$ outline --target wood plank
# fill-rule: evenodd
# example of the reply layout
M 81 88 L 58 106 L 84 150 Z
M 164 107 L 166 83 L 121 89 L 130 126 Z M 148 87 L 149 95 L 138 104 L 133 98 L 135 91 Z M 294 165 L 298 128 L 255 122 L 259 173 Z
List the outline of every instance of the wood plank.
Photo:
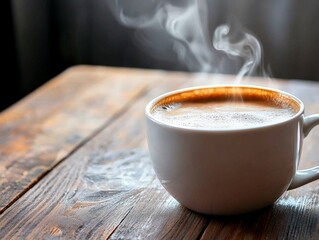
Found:
M 315 239 L 319 234 L 319 222 L 318 214 L 319 206 L 318 185 L 314 183 L 287 193 L 276 203 L 272 206 L 252 214 L 235 217 L 211 217 L 197 214 L 182 207 L 160 186 L 151 167 L 145 140 L 144 116 L 143 112 L 146 102 L 158 94 L 177 87 L 182 80 L 188 80 L 186 75 L 163 74 L 160 81 L 150 80 L 151 85 L 157 84 L 152 91 L 132 106 L 127 111 L 123 111 L 99 134 L 66 159 L 11 206 L 0 216 L 0 239 L 20 238 L 25 239 L 43 238 L 50 239 L 56 238 L 69 239 L 99 239 L 103 238 L 124 239 L 155 239 L 159 238 L 170 239 L 192 239 L 196 238 L 209 239 L 250 239 L 254 238 L 269 239 L 278 239 L 282 238 L 295 239 Z M 305 149 L 304 153 L 314 156 L 316 152 L 314 148 Z M 197 81 L 185 85 L 203 84 Z M 311 108 L 316 111 L 319 106 L 314 104 Z M 301 166 L 308 166 L 308 161 L 303 161 Z M 308 92 L 299 91 L 304 97 Z M 318 164 L 319 160 L 317 156 L 313 161 Z M 177 81 L 170 84 L 171 78 Z M 315 130 L 313 137 L 317 139 Z
M 146 189 L 134 205 L 128 214 L 110 237 L 110 239 L 197 239 L 206 228 L 209 222 L 210 218 L 194 212 L 187 209 L 182 206 L 174 199 L 161 187 L 156 188 L 154 185 L 152 188 Z
M 121 71 L 111 68 L 80 66 L 69 69 L 0 115 L 0 213 L 34 184 L 54 166 L 73 151 L 95 132 L 131 103 L 131 101 L 141 95 L 149 85 L 148 79 L 158 78 L 163 74 L 159 72 L 142 71 L 138 70 L 121 69 Z

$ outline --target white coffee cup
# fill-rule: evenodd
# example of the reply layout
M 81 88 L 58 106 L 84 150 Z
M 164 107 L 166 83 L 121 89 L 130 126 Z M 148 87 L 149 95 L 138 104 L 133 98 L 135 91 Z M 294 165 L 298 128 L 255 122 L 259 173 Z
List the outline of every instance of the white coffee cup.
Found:
M 200 213 L 218 215 L 242 214 L 265 207 L 276 201 L 286 191 L 303 185 L 319 178 L 319 166 L 304 170 L 297 170 L 299 162 L 303 140 L 314 126 L 319 124 L 319 114 L 304 117 L 304 106 L 301 100 L 291 94 L 278 90 L 253 86 L 204 86 L 179 90 L 164 94 L 150 101 L 145 110 L 145 114 L 147 121 L 147 133 L 149 150 L 153 166 L 158 178 L 165 189 L 179 202 L 186 207 Z M 154 108 L 161 102 L 170 101 L 175 98 L 185 98 L 207 91 L 219 89 L 217 91 L 234 87 L 236 92 L 247 91 L 273 98 L 282 97 L 296 107 L 296 114 L 280 122 L 250 128 L 236 129 L 199 129 L 195 127 L 183 127 L 171 125 L 157 119 L 153 113 Z

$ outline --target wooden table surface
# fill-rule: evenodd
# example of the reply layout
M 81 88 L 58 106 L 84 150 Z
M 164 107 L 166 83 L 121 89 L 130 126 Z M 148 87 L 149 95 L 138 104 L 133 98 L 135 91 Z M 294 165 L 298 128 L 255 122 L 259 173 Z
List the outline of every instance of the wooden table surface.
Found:
M 319 239 L 319 180 L 297 189 L 287 192 L 274 204 L 257 212 L 244 215 L 227 217 L 202 215 L 184 208 L 171 197 L 160 184 L 153 171 L 147 148 L 145 133 L 144 108 L 152 98 L 167 91 L 189 86 L 213 84 L 233 83 L 233 76 L 192 74 L 162 71 L 91 66 L 77 66 L 69 69 L 47 83 L 19 102 L 0 114 L 0 239 L 176 239 Z M 290 92 L 305 102 L 306 114 L 319 113 L 319 82 L 291 80 L 272 80 L 251 78 L 245 79 L 243 83 L 274 87 Z M 315 128 L 304 141 L 303 153 L 300 168 L 312 167 L 319 164 L 319 129 Z

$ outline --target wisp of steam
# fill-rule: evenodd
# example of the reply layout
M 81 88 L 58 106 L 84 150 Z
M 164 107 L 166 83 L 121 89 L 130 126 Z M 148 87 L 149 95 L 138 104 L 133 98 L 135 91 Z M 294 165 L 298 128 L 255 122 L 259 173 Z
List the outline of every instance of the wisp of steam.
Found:
M 244 76 L 251 75 L 256 75 L 267 77 L 262 65 L 262 47 L 256 37 L 246 31 L 237 23 L 234 32 L 231 24 L 224 24 L 217 27 L 212 34 L 208 18 L 209 10 L 206 1 L 202 0 L 198 1 L 190 0 L 179 1 L 175 0 L 108 0 L 110 8 L 119 22 L 128 27 L 134 28 L 140 31 L 136 36 L 141 45 L 150 49 L 149 53 L 158 54 L 163 54 L 163 48 L 169 49 L 173 49 L 176 53 L 180 62 L 186 65 L 190 71 L 202 72 L 221 73 L 231 70 L 230 74 L 236 74 L 236 83 Z M 225 64 L 225 56 L 227 56 L 227 60 Z

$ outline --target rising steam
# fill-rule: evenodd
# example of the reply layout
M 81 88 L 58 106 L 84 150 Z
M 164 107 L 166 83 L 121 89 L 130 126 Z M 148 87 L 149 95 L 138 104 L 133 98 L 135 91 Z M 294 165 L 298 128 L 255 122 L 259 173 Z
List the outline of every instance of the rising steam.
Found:
M 109 5 L 115 16 L 123 25 L 140 30 L 136 36 L 141 45 L 148 48 L 155 55 L 163 55 L 164 51 L 174 50 L 176 53 L 180 62 L 186 65 L 190 71 L 207 72 L 225 72 L 225 52 L 228 57 L 227 69 L 228 73 L 237 74 L 237 81 L 247 75 L 261 75 L 265 76 L 265 72 L 260 66 L 262 63 L 262 48 L 256 37 L 245 31 L 241 31 L 238 38 L 238 28 L 232 33 L 230 25 L 222 25 L 216 28 L 212 35 L 208 18 L 209 11 L 206 1 L 202 0 L 198 1 L 190 0 L 181 1 L 173 0 L 109 0 Z M 233 65 L 232 72 L 229 72 L 229 65 Z M 241 64 L 238 69 L 238 62 Z
M 262 47 L 256 37 L 251 34 L 246 32 L 242 32 L 242 37 L 235 42 L 231 41 L 230 27 L 227 25 L 221 25 L 214 31 L 213 45 L 215 49 L 225 52 L 228 56 L 232 57 L 236 57 L 243 58 L 244 62 L 241 68 L 236 77 L 237 82 L 245 76 L 250 75 L 261 75 L 266 77 L 267 75 L 262 67 L 259 66 L 262 64 Z M 258 74 L 258 69 L 261 69 Z

